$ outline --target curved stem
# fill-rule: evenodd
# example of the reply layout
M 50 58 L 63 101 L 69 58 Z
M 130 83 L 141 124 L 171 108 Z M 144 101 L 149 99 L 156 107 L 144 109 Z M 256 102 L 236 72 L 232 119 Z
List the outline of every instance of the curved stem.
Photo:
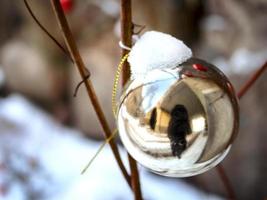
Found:
M 94 89 L 91 81 L 85 78 L 88 76 L 88 72 L 86 69 L 82 59 L 80 55 L 75 42 L 64 13 L 60 3 L 59 0 L 51 0 L 51 3 L 53 7 L 54 12 L 56 16 L 64 38 L 66 44 L 74 62 L 77 67 L 82 78 L 82 80 L 86 80 L 84 82 L 86 89 L 96 113 L 99 121 L 100 122 L 106 136 L 106 138 L 109 138 L 112 134 L 111 130 L 108 125 L 107 121 L 105 117 L 102 109 L 100 105 Z M 127 172 L 125 166 L 124 166 L 119 153 L 118 148 L 116 144 L 113 139 L 109 142 L 113 153 L 124 177 L 129 185 L 130 185 L 130 177 Z
M 41 29 L 43 31 L 44 31 L 47 36 L 55 43 L 68 58 L 73 62 L 73 61 L 69 53 L 57 40 L 41 23 L 37 18 L 33 12 L 27 0 L 24 0 L 25 8 L 26 6 L 27 10 L 33 19 L 36 23 Z

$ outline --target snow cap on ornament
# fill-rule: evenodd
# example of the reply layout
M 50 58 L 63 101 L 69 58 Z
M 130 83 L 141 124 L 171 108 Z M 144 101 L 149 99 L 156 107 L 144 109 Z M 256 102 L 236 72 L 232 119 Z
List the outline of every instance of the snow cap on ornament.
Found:
M 177 39 L 171 35 L 160 32 L 154 31 L 149 31 L 142 35 L 140 39 L 135 43 L 131 50 L 129 54 L 128 61 L 131 67 L 131 79 L 134 79 L 138 77 L 143 77 L 150 71 L 154 69 L 161 69 L 172 68 L 183 63 L 192 57 L 192 52 L 190 48 L 185 45 L 182 41 Z

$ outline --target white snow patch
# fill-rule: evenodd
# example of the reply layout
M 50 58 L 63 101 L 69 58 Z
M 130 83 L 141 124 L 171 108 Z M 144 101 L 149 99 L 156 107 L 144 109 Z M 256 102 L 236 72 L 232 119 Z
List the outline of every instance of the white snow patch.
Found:
M 0 169 L 0 186 L 7 185 L 8 187 L 7 193 L 0 193 L 0 200 L 23 200 L 30 199 L 30 194 L 43 195 L 34 197 L 35 199 L 50 200 L 82 200 L 87 199 L 98 200 L 133 199 L 132 193 L 124 179 L 110 150 L 107 145 L 89 169 L 84 175 L 79 175 L 82 169 L 91 157 L 95 154 L 101 143 L 88 140 L 82 137 L 78 131 L 64 127 L 56 122 L 48 115 L 33 105 L 24 98 L 18 95 L 13 95 L 5 99 L 0 99 L 0 164 L 4 162 L 9 167 Z M 211 199 L 216 200 L 221 198 L 213 195 L 207 194 L 179 180 L 157 176 L 147 172 L 144 168 L 140 168 L 140 173 L 142 188 L 144 195 L 144 199 L 157 200 L 167 199 L 170 200 L 175 199 L 194 200 Z M 120 148 L 124 162 L 127 166 L 127 156 L 124 150 Z M 38 164 L 36 168 L 30 165 L 29 159 L 34 158 Z M 26 175 L 24 179 L 20 180 L 17 176 L 18 174 Z
M 143 77 L 145 74 L 154 69 L 172 68 L 188 60 L 192 56 L 192 52 L 190 48 L 186 46 L 183 42 L 168 34 L 163 33 L 155 31 L 150 31 L 142 35 L 132 48 L 132 49 L 129 55 L 128 61 L 131 67 L 132 78 Z

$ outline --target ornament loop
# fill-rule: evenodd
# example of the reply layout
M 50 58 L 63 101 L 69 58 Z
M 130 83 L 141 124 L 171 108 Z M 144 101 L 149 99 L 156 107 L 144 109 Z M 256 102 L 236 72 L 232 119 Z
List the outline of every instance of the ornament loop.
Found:
M 129 47 L 122 43 L 124 42 L 120 41 L 119 42 L 119 46 L 123 49 L 130 51 L 131 51 L 131 48 Z

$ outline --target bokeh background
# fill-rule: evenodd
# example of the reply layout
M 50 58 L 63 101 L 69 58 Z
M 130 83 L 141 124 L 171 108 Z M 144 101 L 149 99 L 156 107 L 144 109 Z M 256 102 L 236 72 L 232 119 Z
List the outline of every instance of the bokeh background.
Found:
M 81 200 L 88 199 L 131 199 L 132 195 L 121 175 L 109 148 L 105 148 L 84 176 L 79 173 L 100 146 L 103 134 L 84 88 L 81 87 L 76 98 L 73 97 L 73 92 L 80 79 L 76 69 L 69 60 L 47 36 L 38 27 L 28 13 L 22 1 L 0 0 L 0 199 L 6 200 L 73 199 Z M 192 48 L 195 56 L 207 60 L 222 69 L 233 83 L 237 92 L 255 70 L 259 68 L 267 59 L 267 0 L 132 0 L 133 6 L 133 23 L 146 26 L 144 31 L 155 30 L 168 33 L 182 40 Z M 115 123 L 111 110 L 111 90 L 116 67 L 120 60 L 120 49 L 118 45 L 120 32 L 119 12 L 121 3 L 117 0 L 73 0 L 73 6 L 66 13 L 85 64 L 92 74 L 91 78 L 110 125 L 114 128 Z M 240 132 L 232 150 L 223 162 L 238 199 L 267 199 L 266 181 L 267 177 L 267 130 L 266 116 L 267 112 L 267 74 L 266 72 L 240 101 Z M 148 172 L 140 167 L 142 189 L 146 199 L 222 199 L 228 196 L 214 169 L 202 175 L 179 180 L 159 177 Z M 63 44 L 62 38 L 53 13 L 49 1 L 29 0 L 32 9 L 44 26 Z M 121 151 L 125 154 L 122 146 Z

